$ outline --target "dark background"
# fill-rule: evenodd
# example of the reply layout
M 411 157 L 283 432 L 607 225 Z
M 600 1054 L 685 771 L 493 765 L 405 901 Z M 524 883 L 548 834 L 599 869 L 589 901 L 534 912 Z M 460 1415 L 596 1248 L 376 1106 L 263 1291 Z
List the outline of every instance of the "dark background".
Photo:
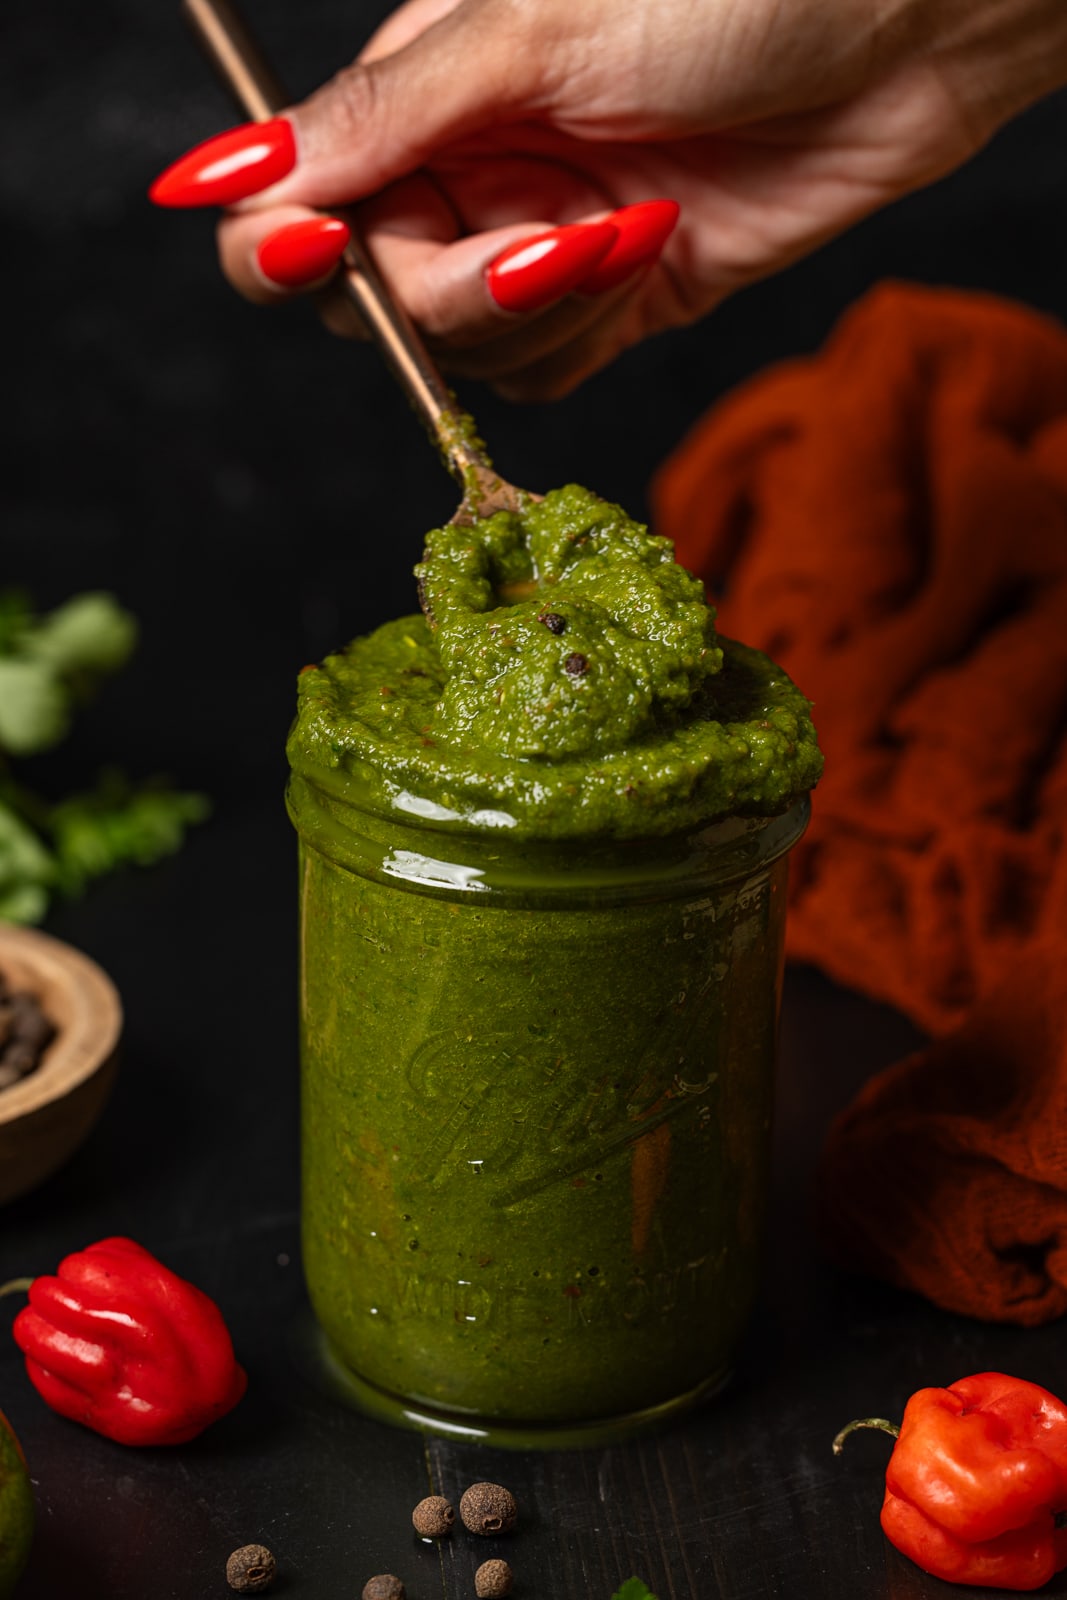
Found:
M 28 1387 L 17 1352 L 0 1341 L 0 1402 L 22 1434 L 40 1499 L 40 1529 L 24 1595 L 185 1599 L 226 1592 L 221 1567 L 236 1543 L 264 1539 L 282 1558 L 281 1593 L 352 1597 L 375 1570 L 406 1574 L 412 1598 L 471 1594 L 469 1540 L 438 1553 L 411 1546 L 407 1509 L 433 1485 L 455 1493 L 474 1476 L 500 1477 L 520 1493 L 525 1530 L 510 1552 L 521 1582 L 515 1594 L 604 1599 L 634 1570 L 665 1600 L 862 1594 L 900 1600 L 946 1592 L 884 1546 L 876 1516 L 886 1450 L 860 1438 L 847 1465 L 829 1457 L 828 1438 L 852 1414 L 899 1411 L 912 1388 L 994 1365 L 1067 1392 L 1067 1359 L 1058 1329 L 1025 1334 L 953 1318 L 873 1284 L 843 1279 L 819 1261 L 806 1220 L 806 1191 L 825 1123 L 864 1078 L 915 1040 L 902 1021 L 803 972 L 788 982 L 773 1232 L 761 1306 L 732 1391 L 706 1413 L 646 1444 L 574 1456 L 504 1457 L 391 1432 L 333 1407 L 294 1370 L 288 1343 L 302 1304 L 296 1225 L 295 918 L 292 838 L 280 804 L 294 671 L 344 639 L 410 607 L 421 531 L 451 513 L 456 495 L 372 351 L 331 341 L 304 306 L 268 314 L 239 303 L 215 270 L 211 217 L 154 212 L 143 197 L 148 181 L 178 153 L 235 119 L 169 5 L 157 0 L 8 0 L 0 38 L 0 199 L 5 241 L 0 583 L 26 584 L 45 607 L 83 588 L 110 588 L 141 620 L 141 651 L 60 751 L 35 763 L 29 776 L 56 796 L 110 761 L 208 792 L 215 815 L 172 863 L 105 882 L 46 924 L 99 959 L 119 983 L 129 1016 L 119 1086 L 100 1127 L 71 1165 L 36 1194 L 0 1211 L 0 1278 L 50 1270 L 65 1252 L 111 1232 L 131 1233 L 222 1301 L 253 1382 L 241 1409 L 201 1441 L 175 1452 L 126 1452 L 51 1416 Z M 558 405 L 516 409 L 471 386 L 463 389 L 505 474 L 535 489 L 576 478 L 639 512 L 651 472 L 715 396 L 772 361 L 816 349 L 844 307 L 885 276 L 985 288 L 1067 316 L 1067 97 L 1054 97 L 1020 119 L 964 171 L 861 226 L 813 259 L 738 297 L 697 329 L 657 339 Z M 329 0 L 262 0 L 247 10 L 296 94 L 306 91 L 352 55 L 388 6 Z

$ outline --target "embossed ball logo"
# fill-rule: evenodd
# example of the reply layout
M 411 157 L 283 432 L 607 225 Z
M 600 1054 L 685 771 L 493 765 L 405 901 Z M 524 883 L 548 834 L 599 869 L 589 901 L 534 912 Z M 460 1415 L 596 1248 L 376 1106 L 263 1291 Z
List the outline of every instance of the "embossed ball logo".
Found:
M 666 1121 L 688 1111 L 699 1112 L 718 1074 L 664 1059 L 662 1039 L 652 1041 L 636 1060 L 617 1063 L 613 1072 L 590 1078 L 581 1061 L 535 1039 L 516 1047 L 513 1035 L 503 1032 L 468 1037 L 456 1032 L 442 1032 L 424 1039 L 407 1064 L 407 1078 L 426 1129 L 416 1161 L 416 1176 L 434 1188 L 471 1179 L 488 1184 L 487 1203 L 503 1208 L 603 1163 Z

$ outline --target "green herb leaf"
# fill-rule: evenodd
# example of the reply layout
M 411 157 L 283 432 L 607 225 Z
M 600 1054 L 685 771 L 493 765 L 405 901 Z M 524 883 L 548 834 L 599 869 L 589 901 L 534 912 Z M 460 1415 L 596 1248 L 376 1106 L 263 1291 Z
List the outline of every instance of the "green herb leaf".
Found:
M 32 830 L 28 828 L 7 803 L 0 798 L 0 918 L 20 922 L 36 922 L 44 913 L 56 873 L 55 861 Z
M 136 622 L 108 593 L 79 595 L 40 619 L 35 619 L 26 596 L 16 591 L 0 592 L 0 748 L 15 756 L 35 753 L 58 743 L 68 731 L 72 697 L 85 698 L 99 678 L 118 669 L 127 660 L 136 640 Z
M 33 624 L 33 610 L 28 596 L 23 590 L 0 590 L 0 656 L 17 653 L 22 640 Z
M 15 755 L 31 754 L 57 743 L 67 731 L 69 722 L 67 693 L 48 664 L 13 656 L 0 657 L 0 747 Z
M 157 783 L 133 789 L 119 773 L 106 773 L 95 791 L 71 797 L 52 810 L 47 825 L 55 849 L 57 882 L 69 894 L 78 894 L 88 881 L 125 864 L 147 866 L 181 848 L 187 826 L 205 819 L 210 809 L 206 796 L 177 792 Z
M 631 1576 L 622 1586 L 613 1597 L 613 1600 L 656 1600 L 656 1598 L 641 1579 Z
M 137 625 L 132 615 L 119 606 L 111 595 L 103 592 L 90 592 L 75 597 L 43 617 L 22 641 L 22 649 L 35 659 L 49 664 L 58 676 L 81 682 L 115 672 L 127 661 L 136 643 Z
M 187 826 L 203 819 L 210 809 L 203 795 L 178 793 L 157 782 L 134 788 L 118 773 L 106 774 L 93 792 L 73 796 L 56 806 L 20 786 L 5 758 L 32 754 L 58 742 L 67 732 L 73 706 L 91 693 L 100 678 L 124 665 L 136 642 L 137 622 L 108 593 L 94 592 L 76 596 L 42 618 L 35 616 L 29 598 L 18 590 L 0 591 L 0 919 L 31 922 L 44 916 L 52 892 L 79 893 L 89 880 L 124 864 L 147 865 L 180 848 Z
M 49 891 L 42 886 L 25 884 L 0 891 L 0 920 L 23 924 L 36 924 L 43 919 L 49 903 Z

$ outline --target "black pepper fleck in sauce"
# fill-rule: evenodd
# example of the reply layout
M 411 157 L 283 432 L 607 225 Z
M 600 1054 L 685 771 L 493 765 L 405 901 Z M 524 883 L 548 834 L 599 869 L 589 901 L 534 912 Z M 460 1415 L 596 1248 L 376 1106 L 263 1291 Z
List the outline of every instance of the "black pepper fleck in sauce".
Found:
M 343 783 L 351 774 L 389 809 L 397 791 L 442 804 L 457 815 L 507 814 L 515 838 L 641 837 L 666 834 L 729 815 L 777 816 L 817 780 L 821 764 L 806 701 L 772 661 L 718 637 L 702 584 L 674 561 L 671 547 L 617 508 L 572 484 L 521 510 L 431 531 L 418 573 L 424 617 L 404 617 L 353 643 L 300 680 L 300 711 L 289 749 L 298 778 L 328 769 Z

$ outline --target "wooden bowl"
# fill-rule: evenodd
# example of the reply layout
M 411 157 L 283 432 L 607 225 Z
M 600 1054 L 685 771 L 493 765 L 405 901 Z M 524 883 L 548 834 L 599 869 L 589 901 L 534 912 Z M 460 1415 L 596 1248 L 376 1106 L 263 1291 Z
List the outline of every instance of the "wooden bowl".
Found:
M 115 985 L 93 961 L 72 947 L 39 932 L 0 922 L 0 969 L 13 988 L 32 991 L 58 1032 L 38 1067 L 19 1082 L 0 1091 L 0 1205 L 33 1188 L 61 1166 L 87 1136 L 102 1109 L 113 1082 L 123 1013 Z

